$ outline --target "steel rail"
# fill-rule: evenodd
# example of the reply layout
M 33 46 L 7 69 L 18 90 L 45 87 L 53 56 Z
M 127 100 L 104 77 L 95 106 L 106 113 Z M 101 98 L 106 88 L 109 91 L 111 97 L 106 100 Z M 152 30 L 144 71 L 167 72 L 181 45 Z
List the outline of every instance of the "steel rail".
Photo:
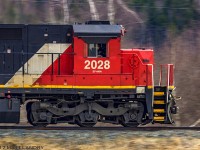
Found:
M 80 127 L 66 126 L 68 127 L 62 126 L 57 126 L 41 127 L 24 126 L 0 126 L 0 129 L 11 129 L 28 130 L 89 130 L 93 131 L 100 130 L 114 130 L 119 132 L 122 131 L 127 131 L 125 130 L 134 131 L 151 131 L 168 130 L 195 130 L 200 131 L 200 127 L 133 127 L 115 127 L 111 126 L 103 127 Z

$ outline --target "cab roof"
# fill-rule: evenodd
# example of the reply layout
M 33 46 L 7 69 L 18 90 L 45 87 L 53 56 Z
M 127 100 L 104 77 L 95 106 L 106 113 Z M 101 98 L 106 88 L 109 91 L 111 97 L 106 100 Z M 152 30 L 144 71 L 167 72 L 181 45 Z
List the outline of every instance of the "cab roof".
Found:
M 100 37 L 98 36 L 105 37 L 117 37 L 121 36 L 121 26 L 119 25 L 114 25 L 102 24 L 98 25 L 90 24 L 76 24 L 74 25 L 73 26 L 74 36 L 83 37 Z

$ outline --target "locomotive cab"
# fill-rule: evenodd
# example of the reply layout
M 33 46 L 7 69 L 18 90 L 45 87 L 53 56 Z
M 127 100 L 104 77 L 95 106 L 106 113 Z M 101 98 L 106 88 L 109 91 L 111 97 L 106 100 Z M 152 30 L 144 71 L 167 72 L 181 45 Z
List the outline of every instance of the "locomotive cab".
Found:
M 73 43 L 74 53 L 75 53 L 74 60 L 76 60 L 74 63 L 74 74 L 90 74 L 90 75 L 94 74 L 98 75 L 99 74 L 120 74 L 120 49 L 120 43 L 121 29 L 119 25 L 102 24 L 98 24 L 92 23 L 94 24 L 77 24 L 73 25 L 74 35 L 73 39 L 74 39 Z

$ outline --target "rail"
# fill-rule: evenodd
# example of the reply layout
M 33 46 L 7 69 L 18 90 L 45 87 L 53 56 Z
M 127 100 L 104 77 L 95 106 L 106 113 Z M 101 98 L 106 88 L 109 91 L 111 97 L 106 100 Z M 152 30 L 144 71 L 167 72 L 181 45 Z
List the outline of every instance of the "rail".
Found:
M 0 129 L 4 129 L 21 130 L 70 130 L 68 131 L 75 130 L 93 130 L 91 131 L 100 130 L 114 130 L 120 132 L 125 130 L 138 131 L 154 131 L 167 130 L 171 131 L 172 130 L 193 130 L 200 131 L 200 127 L 191 127 L 183 126 L 179 127 L 171 126 L 164 126 L 166 127 L 160 126 L 154 126 L 148 127 L 144 126 L 138 127 L 129 127 L 111 126 L 103 126 L 89 127 L 85 127 L 67 126 L 54 126 L 42 127 L 24 126 L 0 126 Z

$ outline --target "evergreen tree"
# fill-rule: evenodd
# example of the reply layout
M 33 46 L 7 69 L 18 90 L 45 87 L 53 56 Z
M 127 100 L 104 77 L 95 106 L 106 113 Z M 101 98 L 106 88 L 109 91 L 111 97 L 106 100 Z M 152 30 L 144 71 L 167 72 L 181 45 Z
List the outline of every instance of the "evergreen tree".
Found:
M 137 10 L 146 14 L 147 19 L 146 26 L 146 30 L 149 34 L 151 38 L 153 43 L 157 45 L 159 43 L 157 42 L 162 43 L 164 40 L 166 36 L 166 31 L 171 30 L 175 33 L 179 33 L 185 28 L 189 26 L 193 20 L 198 20 L 199 18 L 199 14 L 196 9 L 195 6 L 195 1 L 193 0 L 163 0 L 162 2 L 159 0 L 132 0 L 134 8 Z M 154 43 L 155 40 L 157 43 Z

